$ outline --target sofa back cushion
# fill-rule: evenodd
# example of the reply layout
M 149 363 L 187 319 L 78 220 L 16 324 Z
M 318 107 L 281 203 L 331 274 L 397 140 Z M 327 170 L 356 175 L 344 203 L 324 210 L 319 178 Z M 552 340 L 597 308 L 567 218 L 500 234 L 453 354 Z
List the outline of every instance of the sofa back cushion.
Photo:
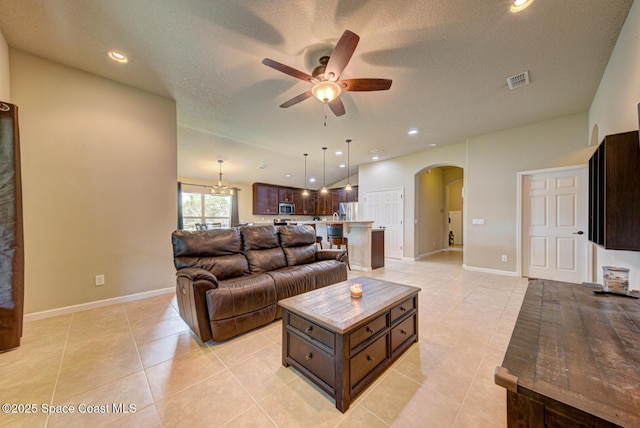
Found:
M 311 263 L 315 261 L 317 249 L 316 244 L 316 234 L 314 228 L 308 225 L 297 225 L 293 226 L 280 226 L 279 231 L 280 244 L 283 248 L 287 264 L 291 266 Z
M 242 236 L 243 246 L 243 250 L 249 265 L 249 269 L 252 274 L 261 273 L 282 268 L 287 266 L 287 262 L 283 251 L 279 244 L 278 233 L 278 229 L 274 226 L 246 226 L 239 229 Z
M 246 258 L 242 253 L 242 242 L 240 232 L 236 229 L 218 229 L 214 230 L 196 231 L 179 230 L 173 231 L 172 240 L 174 256 L 174 264 L 177 269 L 188 267 L 195 267 L 207 270 L 221 280 L 249 274 L 249 266 Z

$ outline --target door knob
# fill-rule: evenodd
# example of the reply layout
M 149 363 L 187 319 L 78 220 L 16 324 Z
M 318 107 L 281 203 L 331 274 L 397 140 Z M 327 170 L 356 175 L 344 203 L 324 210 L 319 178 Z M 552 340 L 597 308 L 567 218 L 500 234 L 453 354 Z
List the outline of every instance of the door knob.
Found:
M 572 234 L 583 235 L 584 233 L 584 232 L 580 230 L 580 231 L 575 232 Z

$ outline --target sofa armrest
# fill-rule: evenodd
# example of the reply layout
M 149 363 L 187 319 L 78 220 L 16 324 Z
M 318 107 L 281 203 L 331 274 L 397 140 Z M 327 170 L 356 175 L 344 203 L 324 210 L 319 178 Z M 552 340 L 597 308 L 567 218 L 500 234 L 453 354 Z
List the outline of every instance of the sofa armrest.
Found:
M 329 260 L 336 260 L 341 261 L 345 263 L 347 262 L 347 258 L 346 251 L 341 249 L 323 249 L 317 251 L 316 256 L 316 261 Z
M 201 280 L 205 280 L 211 282 L 213 286 L 212 288 L 218 288 L 218 281 L 215 275 L 208 271 L 204 269 L 200 268 L 195 268 L 191 267 L 189 268 L 183 268 L 177 271 L 176 274 L 177 277 L 184 277 L 194 282 Z
M 176 275 L 177 279 L 176 287 L 176 291 L 178 307 L 181 318 L 185 321 L 203 343 L 212 338 L 211 329 L 206 299 L 206 295 L 208 291 L 218 288 L 218 280 L 213 274 L 206 270 L 198 268 L 184 268 L 177 271 Z

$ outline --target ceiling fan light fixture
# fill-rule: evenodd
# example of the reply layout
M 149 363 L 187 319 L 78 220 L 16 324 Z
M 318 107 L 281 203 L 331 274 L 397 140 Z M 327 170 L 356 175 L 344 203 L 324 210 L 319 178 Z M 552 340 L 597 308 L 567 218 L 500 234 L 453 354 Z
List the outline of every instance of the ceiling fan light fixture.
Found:
M 329 103 L 335 99 L 340 95 L 342 90 L 338 84 L 334 82 L 325 80 L 317 83 L 313 86 L 311 90 L 313 95 L 319 100 L 325 103 Z
M 525 9 L 530 6 L 533 2 L 535 0 L 514 0 L 511 5 L 510 8 L 510 12 L 513 13 L 517 13 Z

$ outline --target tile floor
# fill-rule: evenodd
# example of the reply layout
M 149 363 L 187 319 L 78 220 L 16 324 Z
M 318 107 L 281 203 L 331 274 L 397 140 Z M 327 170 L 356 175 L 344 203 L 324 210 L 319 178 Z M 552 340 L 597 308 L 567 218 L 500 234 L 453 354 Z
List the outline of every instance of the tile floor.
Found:
M 25 323 L 21 348 L 0 354 L 0 402 L 35 405 L 37 414 L 0 414 L 0 426 L 51 427 L 121 426 L 150 427 L 415 427 L 498 427 L 506 425 L 505 390 L 493 384 L 493 371 L 502 361 L 527 285 L 526 279 L 462 270 L 462 252 L 450 251 L 418 261 L 386 260 L 386 267 L 367 273 L 352 271 L 350 277 L 365 275 L 421 287 L 419 307 L 420 339 L 342 414 L 332 400 L 293 369 L 281 366 L 281 321 L 222 343 L 199 343 L 179 317 L 173 294 Z M 73 405 L 75 413 L 43 414 L 46 406 L 57 411 Z

